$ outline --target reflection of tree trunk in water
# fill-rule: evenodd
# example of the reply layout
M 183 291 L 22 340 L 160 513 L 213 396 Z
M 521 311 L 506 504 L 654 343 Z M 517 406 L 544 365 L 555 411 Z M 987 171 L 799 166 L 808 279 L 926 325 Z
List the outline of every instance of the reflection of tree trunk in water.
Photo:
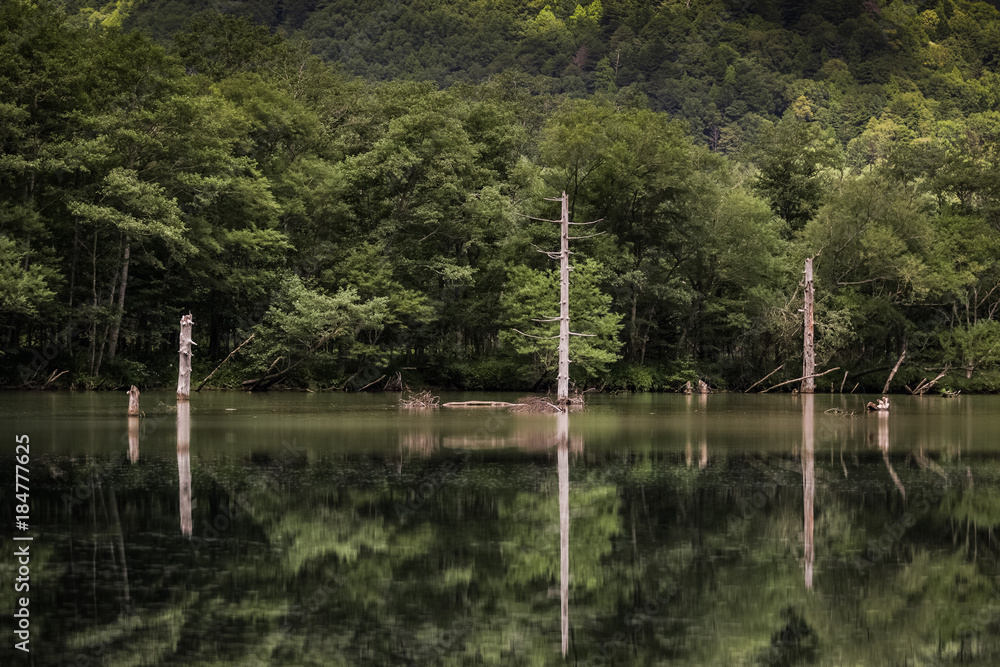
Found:
M 129 456 L 130 463 L 136 463 L 139 457 L 139 417 L 128 417 L 128 424 Z
M 177 455 L 179 478 L 180 523 L 182 534 L 189 537 L 192 535 L 192 489 L 189 445 L 190 447 L 190 404 L 186 401 L 179 401 L 177 405 L 178 410 L 177 427 Z
M 814 545 L 814 515 L 815 481 L 814 394 L 803 394 L 803 434 L 802 457 L 803 485 L 804 520 L 804 574 L 805 587 L 811 590 L 813 585 Z
M 687 407 L 686 422 L 686 437 L 685 460 L 686 466 L 689 467 L 692 465 L 693 457 L 691 440 L 692 436 L 692 419 L 691 410 L 692 396 L 689 394 L 685 396 L 685 402 Z
M 699 468 L 705 468 L 708 463 L 707 428 L 707 394 L 699 394 L 699 403 L 701 414 L 701 436 L 700 453 Z
M 94 619 L 98 618 L 97 591 L 97 582 L 96 567 L 98 544 L 97 534 L 96 499 L 94 491 L 94 484 L 91 480 L 90 489 L 93 531 L 92 538 L 93 542 L 92 563 L 92 589 L 94 612 Z
M 568 437 L 568 412 L 557 414 L 558 452 L 558 478 L 560 521 L 560 585 L 562 656 L 566 656 L 568 652 L 569 630 L 569 530 L 570 526 L 569 505 L 569 471 L 568 460 L 569 456 Z
M 878 446 L 882 453 L 884 462 L 889 473 L 904 500 L 906 496 L 905 488 L 892 466 L 889 456 L 889 437 L 888 412 L 880 412 L 877 414 L 878 422 Z
M 127 603 L 130 599 L 130 588 L 128 576 L 128 572 L 123 539 L 123 534 L 120 522 L 119 514 L 117 508 L 117 503 L 113 488 L 109 486 L 110 503 L 112 518 L 115 524 L 118 541 L 118 549 L 119 555 L 122 565 L 122 576 L 124 592 L 124 598 Z

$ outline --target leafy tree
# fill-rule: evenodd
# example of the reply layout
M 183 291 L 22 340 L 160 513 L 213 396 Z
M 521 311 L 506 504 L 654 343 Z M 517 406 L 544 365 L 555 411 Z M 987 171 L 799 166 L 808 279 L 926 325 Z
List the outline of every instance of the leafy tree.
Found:
M 543 382 L 550 382 L 558 368 L 558 323 L 539 324 L 533 321 L 558 316 L 559 284 L 559 269 L 554 269 L 544 273 L 521 266 L 512 270 L 502 299 L 507 321 L 518 331 L 502 331 L 501 338 L 517 356 L 531 360 L 530 379 L 538 386 Z M 609 365 L 618 359 L 617 353 L 621 345 L 617 335 L 621 327 L 621 316 L 610 312 L 611 298 L 599 290 L 599 283 L 605 279 L 603 266 L 594 260 L 586 260 L 575 264 L 570 279 L 570 310 L 571 330 L 586 336 L 571 336 L 570 345 L 571 377 L 579 384 L 590 382 L 604 373 Z

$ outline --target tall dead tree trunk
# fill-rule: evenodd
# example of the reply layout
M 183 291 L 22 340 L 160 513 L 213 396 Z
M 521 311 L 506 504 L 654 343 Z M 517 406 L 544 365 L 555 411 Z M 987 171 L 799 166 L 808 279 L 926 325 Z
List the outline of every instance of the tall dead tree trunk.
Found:
M 179 372 L 178 378 L 177 395 L 178 401 L 188 401 L 190 392 L 192 346 L 196 345 L 192 339 L 192 333 L 193 317 L 190 313 L 181 318 L 180 325 Z
M 561 405 L 568 401 L 569 372 L 569 271 L 569 223 L 568 200 L 567 194 L 563 191 L 561 205 L 561 219 L 560 280 L 560 321 L 559 344 L 559 368 L 557 394 L 557 403 Z
M 800 393 L 815 393 L 815 360 L 814 337 L 814 295 L 813 272 L 813 258 L 807 258 L 805 262 L 804 275 L 804 337 L 803 360 L 803 379 L 800 389 Z

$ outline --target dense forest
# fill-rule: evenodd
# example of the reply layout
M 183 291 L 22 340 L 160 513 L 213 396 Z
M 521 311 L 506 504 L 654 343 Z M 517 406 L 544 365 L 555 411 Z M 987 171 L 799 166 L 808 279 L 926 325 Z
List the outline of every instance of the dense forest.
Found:
M 803 259 L 815 257 L 817 367 L 842 369 L 820 380 L 818 390 L 878 389 L 905 350 L 893 390 L 948 370 L 938 387 L 990 392 L 1000 388 L 1000 143 L 1000 11 L 984 2 L 713 0 L 568 2 L 459 0 L 257 0 L 215 3 L 209 12 L 196 0 L 123 0 L 95 7 L 93 1 L 7 0 L 0 9 L 0 383 L 10 387 L 166 386 L 176 377 L 178 320 L 186 312 L 195 315 L 196 382 L 253 335 L 211 381 L 220 388 L 267 376 L 260 386 L 360 389 L 400 377 L 405 384 L 476 389 L 546 389 L 554 382 L 556 354 L 548 335 L 557 303 L 555 266 L 543 252 L 558 245 L 558 226 L 532 219 L 559 216 L 550 198 L 567 191 L 573 221 L 593 221 L 598 237 L 574 242 L 573 330 L 596 335 L 574 339 L 572 379 L 578 388 L 664 390 L 701 377 L 717 388 L 743 389 L 784 363 L 772 382 L 796 378 L 801 368 Z

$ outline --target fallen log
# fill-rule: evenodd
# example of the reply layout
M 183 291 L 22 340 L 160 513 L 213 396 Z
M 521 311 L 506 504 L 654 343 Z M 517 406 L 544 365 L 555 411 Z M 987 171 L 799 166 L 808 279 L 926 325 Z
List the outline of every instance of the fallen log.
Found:
M 902 351 L 896 363 L 892 369 L 884 386 L 882 393 L 884 394 L 888 393 L 891 381 L 903 362 L 907 351 L 905 342 Z
M 241 348 L 252 340 L 255 336 L 255 334 L 250 334 L 252 335 L 232 351 L 228 355 L 198 386 L 195 391 L 199 393 L 202 388 L 229 359 L 235 355 Z
M 932 380 L 928 382 L 925 377 L 920 383 L 919 382 L 911 392 L 914 395 L 923 395 L 950 371 L 950 365 L 948 365 Z
M 783 368 L 784 364 L 781 365 L 769 373 L 763 378 L 759 380 L 749 387 L 744 393 L 748 393 L 752 389 L 758 385 L 765 381 L 770 377 Z
M 451 402 L 443 404 L 442 407 L 451 408 L 476 407 L 513 407 L 519 404 L 499 401 L 465 401 L 463 402 Z
M 774 385 L 763 390 L 758 393 L 765 393 L 775 388 L 785 385 L 800 381 L 808 377 L 812 378 L 819 377 L 839 369 L 839 367 L 835 367 L 821 373 L 810 375 L 812 376 L 801 377 L 790 380 Z

